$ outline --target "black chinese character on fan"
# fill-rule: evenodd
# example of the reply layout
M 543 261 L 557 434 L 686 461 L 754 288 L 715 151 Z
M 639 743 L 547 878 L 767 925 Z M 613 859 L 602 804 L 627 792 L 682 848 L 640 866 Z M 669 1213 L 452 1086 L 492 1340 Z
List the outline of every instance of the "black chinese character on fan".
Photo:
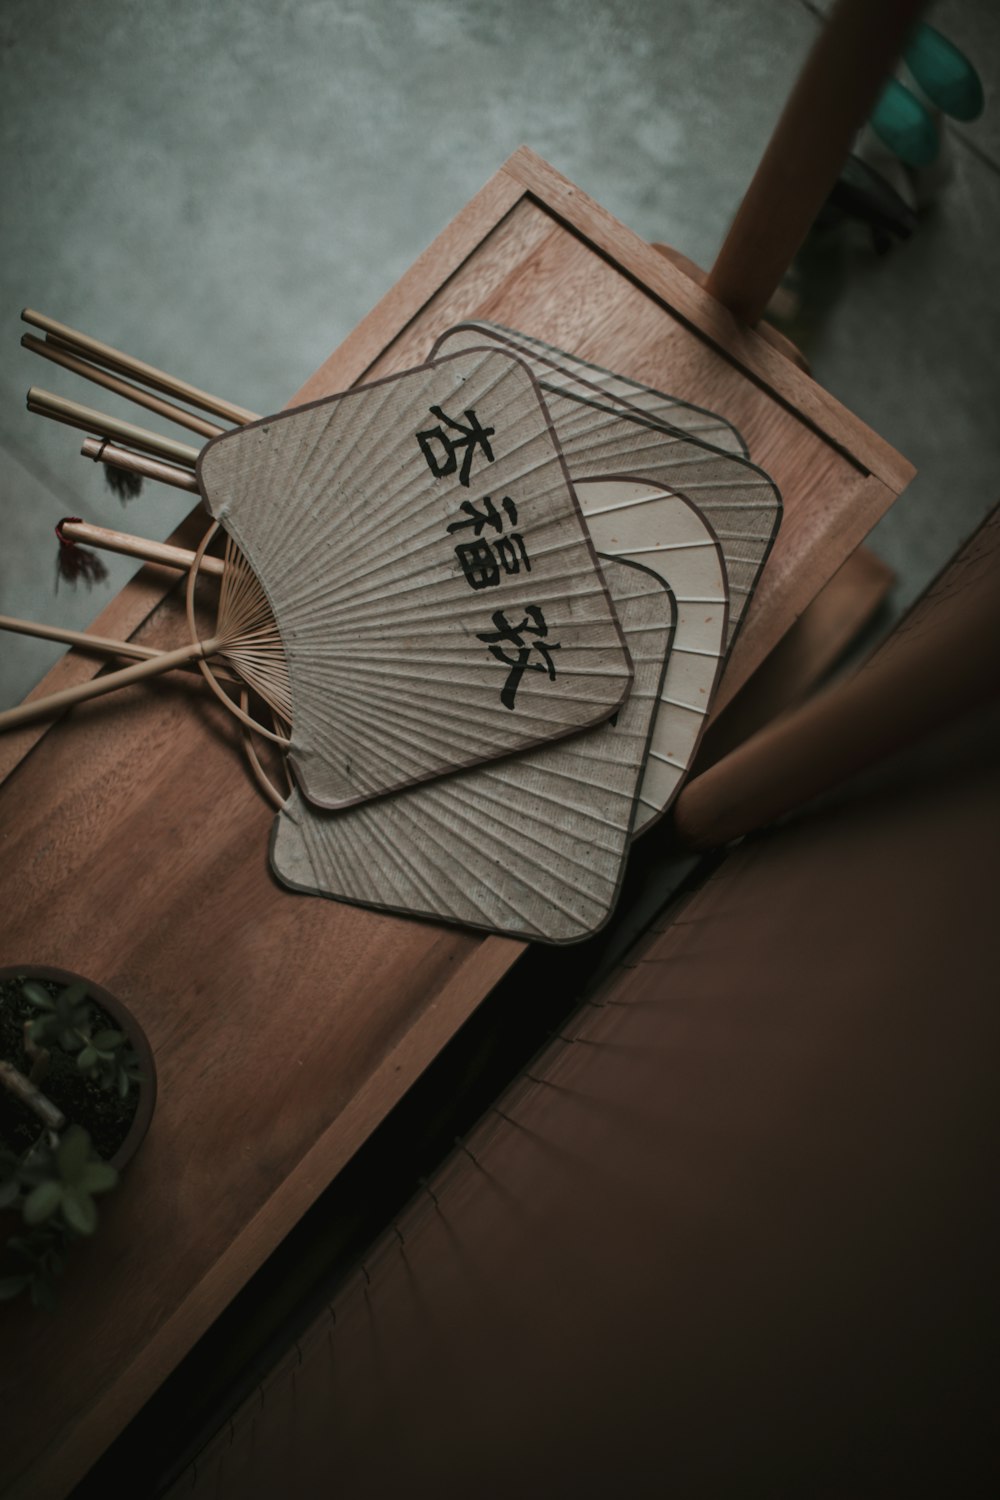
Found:
M 458 509 L 465 514 L 466 519 L 450 523 L 447 528 L 449 534 L 461 530 L 473 527 L 475 536 L 479 537 L 486 526 L 491 526 L 498 534 L 503 531 L 504 522 L 491 496 L 487 495 L 483 499 L 480 507 L 470 500 L 463 501 Z M 501 502 L 503 510 L 511 524 L 516 526 L 518 518 L 515 503 L 509 496 L 505 496 Z
M 472 527 L 476 541 L 461 543 L 454 550 L 469 584 L 474 590 L 496 586 L 501 582 L 501 567 L 507 576 L 518 574 L 522 565 L 527 573 L 532 570 L 522 535 L 514 532 L 507 536 L 500 535 L 492 542 L 480 537 L 484 528 L 490 527 L 497 533 L 503 533 L 504 521 L 491 496 L 485 496 L 479 507 L 472 501 L 462 501 L 460 508 L 467 519 L 451 522 L 447 529 L 450 534 Z M 508 495 L 500 503 L 508 522 L 516 526 L 518 518 L 516 505 Z
M 444 477 L 455 473 L 458 468 L 458 452 L 463 450 L 459 482 L 465 487 L 469 486 L 473 455 L 478 447 L 491 464 L 495 459 L 488 439 L 496 433 L 494 428 L 481 426 L 474 410 L 468 408 L 464 413 L 468 426 L 449 418 L 440 406 L 431 405 L 430 411 L 440 425 L 417 432 L 416 438 L 434 477 Z
M 491 653 L 496 659 L 510 668 L 506 682 L 500 694 L 501 701 L 508 709 L 513 710 L 518 686 L 525 671 L 545 671 L 551 681 L 555 681 L 556 673 L 551 653 L 560 648 L 560 643 L 547 641 L 547 627 L 541 609 L 535 606 L 525 606 L 525 616 L 517 626 L 510 624 L 504 611 L 497 611 L 492 614 L 493 632 L 479 633 L 477 638 L 488 645 Z M 542 660 L 533 660 L 532 651 L 537 651 Z M 525 636 L 536 637 L 531 642 L 526 641 Z M 514 649 L 509 652 L 504 649 L 505 645 Z

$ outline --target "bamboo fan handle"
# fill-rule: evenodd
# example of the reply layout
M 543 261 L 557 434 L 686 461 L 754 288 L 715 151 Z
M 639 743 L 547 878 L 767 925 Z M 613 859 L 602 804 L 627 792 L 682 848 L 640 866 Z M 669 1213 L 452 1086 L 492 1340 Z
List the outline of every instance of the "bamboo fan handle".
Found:
M 150 452 L 176 464 L 194 469 L 200 453 L 200 449 L 116 418 L 37 387 L 30 387 L 27 397 L 28 410 L 98 435 L 118 438 L 131 445 Z
M 117 671 L 27 702 L 0 714 L 0 730 L 16 727 L 59 712 L 77 703 L 110 693 L 120 688 L 158 675 L 193 660 L 198 661 L 220 649 L 223 643 L 221 637 L 212 637 L 205 641 L 197 641 Z
M 65 627 L 0 615 L 0 629 L 27 636 L 48 640 L 110 656 L 120 656 L 141 661 L 161 659 L 164 653 L 163 648 L 146 646 L 135 642 L 106 637 Z M 220 680 L 236 684 L 240 679 L 216 667 Z M 196 661 L 181 662 L 180 670 L 197 671 Z
M 190 471 L 134 451 L 103 438 L 87 437 L 81 446 L 81 455 L 96 462 L 103 463 L 159 481 L 194 494 L 201 494 L 195 477 Z
M 158 648 L 143 646 L 136 643 L 96 635 L 59 626 L 0 615 L 0 629 L 11 632 L 89 649 L 103 653 L 131 657 L 137 660 L 148 660 L 157 659 L 163 654 Z
M 258 419 L 256 414 L 195 387 L 34 310 L 26 307 L 20 315 L 23 321 L 43 330 L 49 338 L 70 351 L 84 354 L 93 361 L 113 368 L 137 379 L 147 386 L 157 389 L 238 425 L 243 425 Z
M 26 333 L 20 341 L 23 347 L 124 398 L 155 412 L 173 422 L 210 438 L 221 435 L 226 429 L 175 405 L 87 362 L 56 344 L 41 340 Z
M 78 518 L 64 518 L 55 529 L 61 542 L 77 543 L 185 571 L 195 562 L 195 552 L 165 543 L 158 543 L 123 532 L 86 523 Z M 201 562 L 201 571 L 220 578 L 224 571 L 224 562 L 221 558 L 205 556 Z

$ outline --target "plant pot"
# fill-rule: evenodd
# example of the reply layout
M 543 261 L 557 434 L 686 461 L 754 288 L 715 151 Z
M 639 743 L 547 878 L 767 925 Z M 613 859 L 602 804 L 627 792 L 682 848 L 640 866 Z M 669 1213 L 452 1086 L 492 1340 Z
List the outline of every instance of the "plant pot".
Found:
M 134 1157 L 148 1130 L 155 1104 L 157 1088 L 155 1066 L 152 1051 L 143 1029 L 125 1005 L 101 986 L 78 974 L 57 968 L 43 965 L 14 965 L 0 967 L 0 984 L 13 980 L 28 979 L 51 983 L 63 987 L 78 982 L 86 983 L 88 997 L 108 1016 L 117 1029 L 123 1031 L 137 1054 L 143 1077 L 138 1092 L 137 1106 L 127 1133 L 119 1146 L 105 1159 L 119 1171 Z

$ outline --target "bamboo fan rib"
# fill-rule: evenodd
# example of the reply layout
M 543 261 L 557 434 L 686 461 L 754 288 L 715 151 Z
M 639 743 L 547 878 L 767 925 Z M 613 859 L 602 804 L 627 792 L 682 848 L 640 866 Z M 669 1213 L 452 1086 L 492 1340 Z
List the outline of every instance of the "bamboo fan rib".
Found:
M 278 629 L 264 590 L 245 557 L 231 538 L 227 536 L 218 607 L 217 635 L 221 642 L 218 654 L 232 667 L 236 674 L 289 724 L 292 716 L 290 687 L 287 661 Z
M 470 336 L 478 332 L 504 341 L 511 347 L 519 347 L 538 377 L 555 389 L 587 399 L 603 395 L 616 407 L 647 415 L 716 448 L 749 458 L 749 451 L 742 436 L 735 426 L 719 414 L 669 395 L 561 350 L 541 340 L 485 320 L 469 320 L 448 331 L 449 347 L 459 348 L 469 330 L 469 346 L 483 342 Z
M 608 396 L 583 396 L 562 378 L 562 390 L 545 362 L 522 346 L 519 333 L 509 346 L 527 360 L 540 382 L 573 482 L 612 474 L 633 476 L 683 493 L 706 515 L 721 546 L 725 560 L 730 598 L 727 650 L 731 647 L 773 542 L 780 521 L 781 501 L 775 484 L 763 471 L 738 454 L 724 453 L 651 416 L 609 405 Z M 498 348 L 507 342 L 477 326 L 443 334 L 435 347 L 436 354 L 489 337 Z
M 322 812 L 296 791 L 275 822 L 270 858 L 277 877 L 294 889 L 556 943 L 577 941 L 597 929 L 608 917 L 617 896 L 635 809 L 636 795 L 673 630 L 674 608 L 670 590 L 651 571 L 622 561 L 608 561 L 606 574 L 634 663 L 634 687 L 613 721 L 573 737 L 338 812 Z
M 679 790 L 701 740 L 724 659 L 729 610 L 725 563 L 720 546 L 709 524 L 694 505 L 684 497 L 642 482 L 612 478 L 579 482 L 576 490 L 595 544 L 602 555 L 647 566 L 671 586 L 676 606 L 676 622 L 671 651 L 655 715 L 647 762 L 640 787 L 633 837 L 644 831 L 664 813 Z
M 233 537 L 267 596 L 287 658 L 293 731 L 290 755 L 305 796 L 321 806 L 342 806 L 588 727 L 615 712 L 630 687 L 631 669 L 616 618 L 538 387 L 522 361 L 496 349 L 455 356 L 227 434 L 206 446 L 198 469 L 207 506 Z

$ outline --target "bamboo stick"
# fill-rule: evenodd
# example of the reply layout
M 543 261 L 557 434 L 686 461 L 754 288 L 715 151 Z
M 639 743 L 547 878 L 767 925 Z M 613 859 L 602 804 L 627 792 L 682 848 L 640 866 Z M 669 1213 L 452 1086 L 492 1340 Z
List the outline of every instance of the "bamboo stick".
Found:
M 185 571 L 191 567 L 195 559 L 195 552 L 165 543 L 160 543 L 119 531 L 90 524 L 76 518 L 64 518 L 56 528 L 56 534 L 64 543 L 77 543 Z M 224 574 L 224 559 L 206 555 L 201 562 L 201 571 L 219 578 Z
M 161 658 L 164 653 L 162 648 L 145 646 L 135 642 L 100 636 L 94 634 L 65 627 L 0 615 L 0 629 L 37 638 L 54 641 L 80 649 L 91 650 L 106 656 L 116 655 L 137 660 L 152 660 Z M 241 680 L 217 665 L 214 669 L 219 680 L 234 683 Z M 181 669 L 197 670 L 196 663 L 181 663 Z
M 198 482 L 191 472 L 113 443 L 106 439 L 87 437 L 81 448 L 81 454 L 95 462 L 105 463 L 147 478 L 151 478 L 194 494 L 200 494 Z
M 109 357 L 96 355 L 89 350 L 85 350 L 52 334 L 45 334 L 44 346 L 57 352 L 77 358 L 81 358 L 93 368 L 100 369 L 120 378 L 138 379 L 127 356 L 122 356 L 123 363 L 117 363 Z M 150 391 L 162 391 L 164 395 L 174 395 L 173 382 L 161 386 L 148 382 Z M 243 422 L 235 425 L 245 425 Z
M 62 346 L 85 355 L 92 360 L 133 377 L 149 387 L 164 392 L 223 419 L 241 425 L 257 420 L 257 414 L 217 397 L 130 356 L 32 309 L 26 307 L 21 315 L 23 321 L 41 329 Z
M 220 635 L 204 641 L 195 641 L 171 651 L 160 653 L 156 658 L 140 661 L 120 670 L 26 702 L 12 709 L 0 713 L 0 731 L 22 725 L 58 712 L 77 703 L 110 693 L 118 689 L 166 672 L 187 662 L 201 660 L 222 648 L 225 640 Z
M 155 412 L 173 422 L 209 438 L 221 435 L 226 429 L 95 366 L 53 343 L 26 334 L 21 337 L 21 346 L 124 398 Z
M 103 654 L 127 656 L 137 660 L 154 659 L 162 654 L 158 649 L 59 626 L 0 615 L 0 629 L 16 633 L 94 650 Z
M 177 441 L 98 411 L 36 387 L 30 387 L 27 398 L 28 410 L 99 435 L 122 439 L 127 443 L 193 470 L 201 449 Z

